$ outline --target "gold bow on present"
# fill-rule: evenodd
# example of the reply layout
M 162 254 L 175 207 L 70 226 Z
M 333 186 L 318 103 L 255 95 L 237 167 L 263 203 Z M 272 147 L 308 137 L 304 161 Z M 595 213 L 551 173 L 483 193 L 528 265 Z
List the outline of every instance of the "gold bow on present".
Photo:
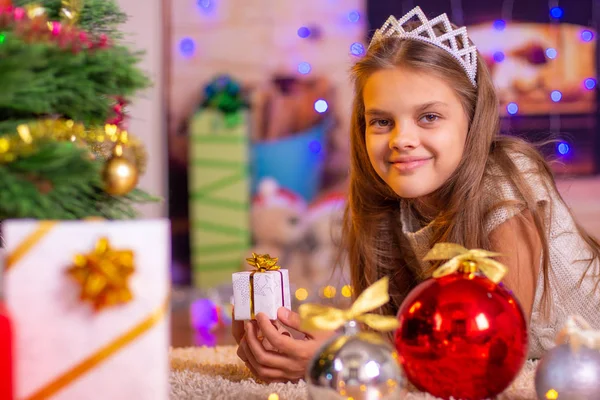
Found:
M 259 255 L 261 254 L 252 253 L 252 258 L 246 258 L 246 260 L 250 266 L 254 267 L 255 271 L 253 272 L 258 272 L 275 271 L 280 269 L 281 267 L 277 265 L 278 258 L 271 258 L 269 254 Z
M 572 351 L 577 352 L 581 346 L 584 346 L 593 349 L 600 350 L 600 330 L 594 330 L 587 322 L 584 318 L 578 315 L 574 315 L 569 317 L 564 327 L 557 336 L 556 341 L 557 344 L 562 344 L 569 342 Z
M 394 317 L 366 313 L 385 304 L 389 301 L 389 296 L 388 291 L 389 281 L 388 277 L 384 277 L 369 287 L 360 295 L 349 309 L 343 310 L 331 307 L 314 304 L 302 304 L 299 309 L 299 313 L 301 318 L 301 329 L 308 331 L 323 330 L 336 330 L 347 322 L 354 320 L 365 324 L 375 330 L 382 331 L 390 331 L 398 328 L 398 320 Z
M 65 272 L 80 285 L 80 300 L 90 302 L 97 312 L 113 306 L 127 303 L 133 300 L 133 293 L 130 286 L 130 279 L 136 270 L 134 262 L 134 252 L 130 250 L 123 250 L 113 249 L 107 237 L 102 237 L 97 242 L 93 251 L 86 254 L 78 254 L 74 256 L 73 263 Z
M 459 245 L 451 243 L 437 243 L 427 254 L 424 258 L 425 261 L 438 260 L 449 260 L 434 271 L 432 275 L 435 278 L 442 277 L 461 270 L 471 272 L 475 272 L 479 270 L 489 279 L 495 283 L 499 283 L 507 272 L 506 267 L 502 264 L 489 258 L 499 256 L 502 254 L 479 249 L 475 249 L 469 250 Z

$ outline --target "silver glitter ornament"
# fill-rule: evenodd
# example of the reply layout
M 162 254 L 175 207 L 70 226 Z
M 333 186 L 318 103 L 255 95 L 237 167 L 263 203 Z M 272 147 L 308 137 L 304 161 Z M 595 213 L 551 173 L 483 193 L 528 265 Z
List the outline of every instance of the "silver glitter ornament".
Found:
M 360 331 L 357 322 L 349 321 L 344 325 L 342 334 L 336 336 L 327 342 L 317 353 L 309 365 L 306 378 L 309 396 L 313 400 L 346 400 L 350 398 L 357 400 L 381 400 L 402 399 L 406 393 L 406 379 L 398 362 L 396 352 L 383 336 L 375 333 Z
M 577 350 L 572 349 L 570 345 L 565 343 L 550 350 L 543 356 L 536 370 L 535 381 L 536 392 L 538 400 L 585 400 L 600 399 L 600 350 L 589 348 L 581 345 Z

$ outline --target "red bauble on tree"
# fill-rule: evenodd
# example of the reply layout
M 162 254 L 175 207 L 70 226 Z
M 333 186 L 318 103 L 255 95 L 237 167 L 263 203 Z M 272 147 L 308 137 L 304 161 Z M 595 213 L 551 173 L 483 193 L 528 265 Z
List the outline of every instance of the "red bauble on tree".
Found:
M 434 277 L 418 285 L 403 302 L 398 314 L 400 325 L 395 335 L 395 345 L 408 379 L 419 389 L 438 397 L 470 400 L 492 398 L 505 390 L 518 374 L 526 360 L 528 338 L 526 321 L 522 310 L 514 295 L 500 281 L 505 272 L 504 265 L 488 258 L 499 254 L 478 250 L 468 250 L 458 245 L 444 243 L 436 245 L 425 260 L 451 259 L 434 272 Z

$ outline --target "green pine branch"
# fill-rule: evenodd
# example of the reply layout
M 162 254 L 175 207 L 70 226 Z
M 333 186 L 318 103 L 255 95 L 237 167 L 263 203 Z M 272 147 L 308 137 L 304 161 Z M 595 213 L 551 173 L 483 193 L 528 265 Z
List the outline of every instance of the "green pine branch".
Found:
M 33 155 L 4 165 L 0 164 L 0 220 L 10 218 L 63 219 L 79 219 L 96 216 L 111 219 L 132 218 L 136 216 L 134 204 L 153 202 L 159 200 L 137 189 L 125 196 L 112 196 L 104 192 L 101 176 L 104 160 L 92 159 L 87 148 L 78 146 L 70 142 L 55 142 L 51 141 L 43 144 L 38 152 Z
M 115 96 L 129 97 L 139 90 L 149 86 L 149 79 L 135 67 L 139 60 L 139 54 L 132 53 L 124 47 L 119 46 L 91 51 L 82 51 L 75 54 L 48 43 L 28 44 L 12 33 L 8 33 L 3 44 L 0 44 L 0 75 L 2 79 L 0 97 L 0 131 L 11 130 L 23 120 L 40 118 L 57 115 L 82 122 L 87 125 L 102 125 L 109 115 Z

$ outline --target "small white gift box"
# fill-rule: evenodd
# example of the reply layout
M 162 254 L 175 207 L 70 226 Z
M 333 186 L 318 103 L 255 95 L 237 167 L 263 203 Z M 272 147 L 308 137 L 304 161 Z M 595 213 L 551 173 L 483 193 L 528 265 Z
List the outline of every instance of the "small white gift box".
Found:
M 2 223 L 6 247 L 4 284 L 6 302 L 13 319 L 15 334 L 15 354 L 16 398 L 23 399 L 135 399 L 168 400 L 169 296 L 169 280 L 170 247 L 169 224 L 167 220 L 129 221 L 52 221 L 10 220 Z
M 276 270 L 262 272 L 256 271 L 250 272 L 248 271 L 233 273 L 232 278 L 234 298 L 234 320 L 253 320 L 258 313 L 264 313 L 272 320 L 277 320 L 277 308 L 284 307 L 291 309 L 291 305 L 288 272 L 285 268 Z

